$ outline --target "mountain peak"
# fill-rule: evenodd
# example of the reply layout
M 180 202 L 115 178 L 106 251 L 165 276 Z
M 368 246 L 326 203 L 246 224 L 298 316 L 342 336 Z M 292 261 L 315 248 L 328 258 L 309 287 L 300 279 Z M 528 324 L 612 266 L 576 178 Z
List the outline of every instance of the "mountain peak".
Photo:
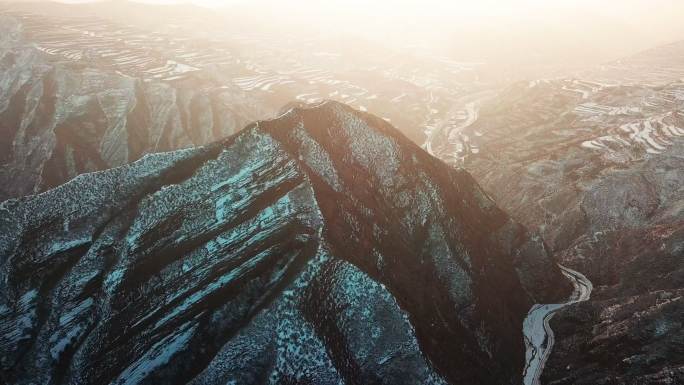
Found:
M 108 383 L 133 378 L 138 382 L 257 383 L 264 374 L 277 382 L 368 383 L 518 383 L 524 359 L 521 323 L 531 304 L 559 297 L 557 272 L 540 241 L 501 212 L 466 172 L 452 169 L 422 151 L 383 120 L 333 101 L 292 110 L 276 119 L 252 124 L 230 139 L 207 147 L 149 156 L 127 166 L 83 176 L 43 194 L 5 202 L 0 208 L 16 220 L 1 222 L 0 252 L 3 256 L 0 329 L 11 330 L 0 342 L 14 359 L 2 364 L 11 381 Z M 520 365 L 502 364 L 492 357 L 509 357 Z

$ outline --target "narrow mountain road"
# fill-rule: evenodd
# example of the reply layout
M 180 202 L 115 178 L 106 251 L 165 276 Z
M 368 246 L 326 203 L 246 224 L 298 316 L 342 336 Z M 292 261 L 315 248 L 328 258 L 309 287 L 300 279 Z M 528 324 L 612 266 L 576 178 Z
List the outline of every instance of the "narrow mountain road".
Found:
M 572 304 L 585 301 L 589 299 L 594 285 L 582 274 L 574 270 L 559 265 L 563 273 L 573 284 L 575 289 L 571 297 L 567 302 L 559 304 L 537 304 L 532 307 L 523 323 L 523 330 L 526 347 L 526 365 L 523 374 L 523 385 L 539 385 L 541 376 L 546 362 L 552 350 L 554 342 L 554 334 L 550 327 L 549 322 L 553 315 L 562 308 Z

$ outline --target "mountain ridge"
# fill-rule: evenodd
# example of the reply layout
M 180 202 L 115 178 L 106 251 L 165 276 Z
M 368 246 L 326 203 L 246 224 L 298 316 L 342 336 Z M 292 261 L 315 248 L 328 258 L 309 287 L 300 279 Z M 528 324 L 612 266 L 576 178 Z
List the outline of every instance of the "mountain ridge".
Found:
M 519 383 L 524 357 L 521 322 L 533 302 L 549 301 L 567 295 L 541 240 L 511 220 L 491 202 L 466 172 L 452 169 L 428 155 L 384 121 L 333 101 L 302 109 L 293 109 L 277 119 L 254 123 L 229 139 L 201 148 L 147 156 L 129 166 L 82 176 L 44 194 L 5 201 L 0 207 L 3 212 L 2 275 L 8 285 L 0 294 L 0 346 L 14 354 L 0 358 L 3 376 L 20 384 L 32 381 L 62 383 L 155 383 L 167 381 L 205 383 L 284 381 L 323 383 Z M 520 364 L 500 364 L 503 355 Z M 386 152 L 376 153 L 380 142 Z

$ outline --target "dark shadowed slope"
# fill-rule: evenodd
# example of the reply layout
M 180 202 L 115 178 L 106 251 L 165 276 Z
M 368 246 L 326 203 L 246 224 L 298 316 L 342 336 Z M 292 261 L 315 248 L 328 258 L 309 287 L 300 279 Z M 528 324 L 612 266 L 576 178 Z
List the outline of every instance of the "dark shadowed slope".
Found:
M 198 384 L 463 384 L 518 384 L 525 360 L 521 324 L 532 303 L 554 302 L 568 295 L 570 286 L 551 262 L 539 237 L 531 234 L 496 207 L 467 172 L 450 168 L 418 148 L 384 121 L 333 101 L 306 109 L 293 109 L 275 120 L 255 123 L 230 139 L 207 147 L 146 156 L 131 165 L 81 176 L 47 193 L 4 202 L 0 207 L 0 362 L 4 379 L 10 383 L 117 384 L 193 383 Z

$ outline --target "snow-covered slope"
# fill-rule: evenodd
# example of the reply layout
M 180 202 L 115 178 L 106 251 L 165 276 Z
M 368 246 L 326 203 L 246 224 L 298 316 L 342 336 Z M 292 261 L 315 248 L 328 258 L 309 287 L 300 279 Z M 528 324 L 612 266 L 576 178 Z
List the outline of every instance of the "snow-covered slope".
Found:
M 0 363 L 3 377 L 11 383 L 100 384 L 148 384 L 171 383 L 223 384 L 303 383 L 320 384 L 518 384 L 525 360 L 521 324 L 532 303 L 549 303 L 565 297 L 570 290 L 539 239 L 501 212 L 465 171 L 452 169 L 425 153 L 383 120 L 333 101 L 309 108 L 291 110 L 276 120 L 253 123 L 231 139 L 207 147 L 146 156 L 127 166 L 85 175 L 43 194 L 6 201 L 0 207 Z

